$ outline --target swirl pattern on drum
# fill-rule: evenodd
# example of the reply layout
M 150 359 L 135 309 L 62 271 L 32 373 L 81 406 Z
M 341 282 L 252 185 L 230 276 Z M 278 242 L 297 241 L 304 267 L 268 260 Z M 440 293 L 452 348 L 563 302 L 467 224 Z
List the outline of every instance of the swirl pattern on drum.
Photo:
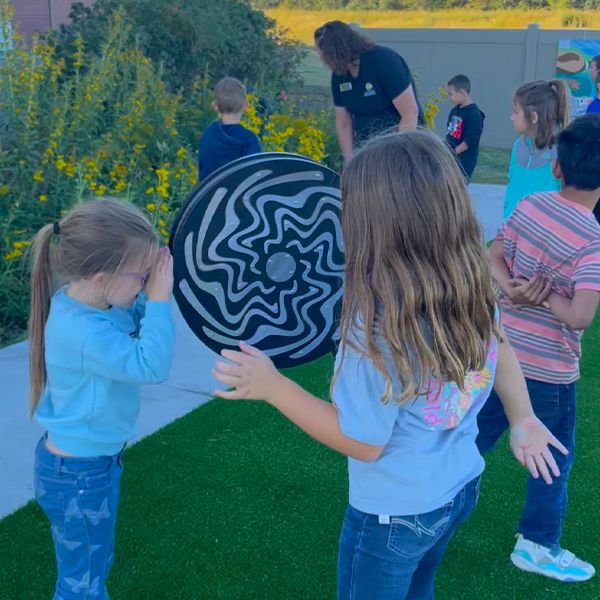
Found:
M 263 350 L 281 367 L 304 363 L 332 350 L 343 277 L 343 251 L 340 221 L 341 202 L 337 175 L 325 167 L 302 157 L 285 154 L 264 154 L 243 158 L 218 171 L 195 192 L 184 208 L 172 235 L 172 245 L 175 262 L 175 296 L 184 317 L 197 336 L 212 349 L 233 348 L 242 340 Z

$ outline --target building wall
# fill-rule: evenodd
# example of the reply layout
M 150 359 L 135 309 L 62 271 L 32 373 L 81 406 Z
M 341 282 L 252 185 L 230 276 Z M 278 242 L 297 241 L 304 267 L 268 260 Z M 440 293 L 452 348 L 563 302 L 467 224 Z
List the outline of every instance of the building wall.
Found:
M 50 0 L 51 8 L 51 27 L 56 28 L 61 24 L 67 23 L 70 10 L 74 0 Z M 77 0 L 84 5 L 89 6 L 93 4 L 94 0 Z
M 14 12 L 13 22 L 16 30 L 25 35 L 28 42 L 31 40 L 31 35 L 37 31 L 46 31 L 50 26 L 49 5 L 48 0 L 12 0 Z
M 454 75 L 462 73 L 471 78 L 473 99 L 486 114 L 482 146 L 509 148 L 514 138 L 514 132 L 509 118 L 512 106 L 512 96 L 515 89 L 526 80 L 549 79 L 555 75 L 555 60 L 559 39 L 585 39 L 600 40 L 600 30 L 540 30 L 537 25 L 531 25 L 525 30 L 428 29 L 367 29 L 361 30 L 377 43 L 392 48 L 404 57 L 415 76 L 422 100 L 442 86 Z M 445 122 L 451 106 L 446 100 L 441 106 L 436 121 L 436 132 L 445 134 Z
M 14 12 L 14 22 L 18 31 L 24 35 L 29 43 L 31 40 L 31 36 L 36 32 L 44 32 L 51 28 L 56 28 L 60 25 L 68 22 L 68 16 L 71 6 L 75 0 L 12 0 Z M 94 0 L 79 0 L 84 4 L 90 6 Z

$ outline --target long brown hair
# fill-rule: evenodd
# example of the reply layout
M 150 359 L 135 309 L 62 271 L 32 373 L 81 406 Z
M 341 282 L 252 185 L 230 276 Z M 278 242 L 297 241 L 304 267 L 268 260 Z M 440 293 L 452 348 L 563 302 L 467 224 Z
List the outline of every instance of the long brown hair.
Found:
M 29 354 L 30 386 L 29 407 L 31 415 L 35 410 L 46 382 L 46 369 L 44 355 L 45 342 L 44 331 L 49 312 L 54 281 L 56 275 L 70 281 L 87 279 L 98 273 L 116 273 L 126 261 L 139 253 L 148 253 L 159 243 L 151 225 L 139 210 L 129 203 L 108 198 L 103 198 L 76 205 L 59 223 L 45 225 L 35 236 L 32 245 L 31 294 L 29 314 Z M 55 236 L 58 243 L 52 243 Z
M 513 99 L 520 106 L 529 125 L 534 128 L 533 143 L 539 149 L 552 147 L 556 143 L 557 135 L 569 124 L 569 101 L 567 89 L 563 81 L 556 79 L 548 81 L 540 80 L 525 83 L 518 88 Z M 532 119 L 534 111 L 537 115 L 537 122 L 534 126 Z
M 347 24 L 338 20 L 326 23 L 315 30 L 314 35 L 315 44 L 322 54 L 323 59 L 332 71 L 339 75 L 347 73 L 352 65 L 357 61 L 361 54 L 373 48 L 374 43 Z
M 444 143 L 431 133 L 420 130 L 385 135 L 373 139 L 353 155 L 342 175 L 342 224 L 345 252 L 345 276 L 340 327 L 343 353 L 347 344 L 369 358 L 386 379 L 386 388 L 381 400 L 386 403 L 392 396 L 392 374 L 385 368 L 384 355 L 388 352 L 401 386 L 401 393 L 393 400 L 400 403 L 422 392 L 430 377 L 455 382 L 462 391 L 467 370 L 483 368 L 494 329 L 494 298 L 491 275 L 478 223 L 474 216 L 464 181 L 456 161 Z M 363 339 L 359 346 L 353 340 L 352 331 L 360 332 Z M 385 342 L 386 349 L 382 348 L 378 340 Z

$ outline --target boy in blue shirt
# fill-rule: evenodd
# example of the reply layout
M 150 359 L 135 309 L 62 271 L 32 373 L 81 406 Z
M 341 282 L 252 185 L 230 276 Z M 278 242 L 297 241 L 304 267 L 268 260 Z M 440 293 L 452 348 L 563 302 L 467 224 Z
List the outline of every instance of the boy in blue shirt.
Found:
M 246 90 L 243 84 L 235 78 L 227 77 L 217 83 L 214 90 L 214 100 L 212 104 L 213 109 L 218 113 L 219 119 L 214 121 L 202 134 L 199 145 L 198 158 L 198 180 L 202 181 L 212 173 L 224 165 L 241 157 L 261 152 L 259 140 L 257 136 L 240 124 L 241 118 L 248 105 L 246 99 Z

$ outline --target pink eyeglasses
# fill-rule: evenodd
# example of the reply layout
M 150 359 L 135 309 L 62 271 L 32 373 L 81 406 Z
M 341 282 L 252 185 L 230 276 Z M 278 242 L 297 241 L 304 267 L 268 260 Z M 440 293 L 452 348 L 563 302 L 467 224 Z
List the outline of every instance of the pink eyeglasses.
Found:
M 144 286 L 147 280 L 149 275 L 149 271 L 144 272 L 123 272 L 119 273 L 119 276 L 123 276 L 137 279 L 141 286 Z

